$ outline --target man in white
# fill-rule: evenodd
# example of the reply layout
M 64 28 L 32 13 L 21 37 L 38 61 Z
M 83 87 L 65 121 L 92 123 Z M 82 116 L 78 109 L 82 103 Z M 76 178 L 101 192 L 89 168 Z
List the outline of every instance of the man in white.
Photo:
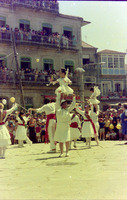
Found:
M 71 117 L 70 113 L 75 107 L 76 102 L 74 93 L 73 95 L 73 99 L 72 103 L 68 108 L 67 104 L 67 100 L 63 99 L 61 101 L 61 95 L 64 95 L 60 93 L 58 93 L 56 100 L 56 109 L 57 123 L 55 135 L 54 140 L 57 142 L 59 142 L 60 152 L 59 158 L 60 157 L 64 156 L 63 155 L 63 145 L 65 142 L 66 150 L 66 157 L 69 156 L 68 152 L 69 148 L 70 136 L 70 131 Z
M 55 102 L 50 102 L 49 98 L 47 101 L 47 104 L 43 105 L 41 108 L 35 109 L 30 108 L 30 110 L 32 110 L 38 113 L 40 113 L 45 112 L 47 117 L 46 124 L 46 138 L 45 136 L 46 141 L 44 142 L 48 142 L 48 137 L 49 135 L 50 145 L 50 151 L 48 152 L 53 153 L 57 152 L 56 151 L 56 145 L 54 143 L 55 125 L 56 127 L 55 111 Z

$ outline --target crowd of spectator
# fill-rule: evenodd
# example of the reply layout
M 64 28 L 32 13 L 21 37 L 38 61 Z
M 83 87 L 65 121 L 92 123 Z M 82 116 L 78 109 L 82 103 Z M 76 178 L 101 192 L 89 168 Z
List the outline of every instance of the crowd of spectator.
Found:
M 99 115 L 99 123 L 100 127 L 99 132 L 99 136 L 100 140 L 124 140 L 124 138 L 122 134 L 121 115 L 123 111 L 121 104 L 119 104 L 116 109 L 110 107 L 104 112 L 101 111 Z M 33 143 L 44 142 L 45 142 L 45 130 L 46 120 L 46 116 L 43 112 L 42 114 L 34 114 L 30 115 L 30 118 L 27 124 L 26 123 L 27 133 L 28 137 L 32 140 Z M 6 125 L 10 133 L 12 144 L 17 144 L 17 141 L 15 141 L 15 132 L 18 125 L 15 114 L 11 114 L 7 119 L 6 121 Z M 83 122 L 82 116 L 78 114 L 80 120 Z M 79 140 L 84 140 L 81 136 Z
M 36 7 L 42 9 L 40 8 L 51 10 L 58 11 L 59 7 L 58 6 L 58 1 L 56 0 L 0 0 L 0 3 L 11 4 L 11 5 L 15 4 L 24 5 L 31 7 L 36 8 Z
M 38 68 L 34 69 L 28 68 L 24 68 L 19 71 L 19 75 L 20 75 L 22 81 L 27 82 L 47 83 L 51 80 L 49 79 L 55 80 L 59 78 L 59 70 L 50 69 L 48 70 L 40 70 L 39 72 Z M 2 83 L 11 82 L 15 82 L 19 80 L 17 71 L 13 69 L 9 69 L 4 65 L 2 66 L 0 66 L 0 79 Z M 70 71 L 68 75 L 70 79 L 74 76 L 73 75 Z
M 99 133 L 100 140 L 106 140 L 110 139 L 115 140 L 122 140 L 124 139 L 122 133 L 121 116 L 121 115 L 123 111 L 121 104 L 117 104 L 119 105 L 115 108 L 113 108 L 109 106 L 109 107 L 106 111 L 100 112 L 99 117 L 100 130 Z
M 58 32 L 54 32 L 52 33 L 51 31 L 44 29 L 46 30 L 32 30 L 28 28 L 15 28 L 14 31 L 15 40 L 18 41 L 28 41 L 37 42 L 45 44 L 49 44 L 60 47 L 61 46 L 69 48 L 67 47 L 72 46 L 76 46 L 76 39 L 74 35 L 72 36 L 67 35 L 63 34 L 62 33 L 62 37 Z M 11 38 L 11 33 L 9 25 L 4 25 L 0 26 L 0 39 L 5 39 L 10 40 Z
M 28 137 L 32 140 L 33 143 L 37 143 L 44 142 L 45 140 L 45 130 L 46 120 L 46 116 L 43 114 L 35 114 L 31 116 L 27 124 L 25 125 L 27 129 L 27 133 Z M 10 114 L 12 115 L 9 115 L 6 121 L 6 125 L 9 131 L 11 139 L 12 144 L 17 144 L 17 140 L 16 142 L 15 137 L 16 130 L 18 126 L 18 121 L 16 119 L 16 115 L 14 114 Z

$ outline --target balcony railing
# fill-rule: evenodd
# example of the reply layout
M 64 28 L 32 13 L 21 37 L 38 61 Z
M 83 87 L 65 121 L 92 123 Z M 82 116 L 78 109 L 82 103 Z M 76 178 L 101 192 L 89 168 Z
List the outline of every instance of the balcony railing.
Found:
M 22 6 L 23 6 L 31 8 L 41 9 L 49 11 L 56 12 L 58 13 L 59 11 L 59 5 L 57 1 L 55 0 L 50 1 L 48 0 L 0 0 L 0 4 L 2 5 L 17 6 L 15 5 Z
M 23 85 L 26 86 L 40 86 L 44 85 L 43 86 L 49 83 L 50 75 L 40 74 L 36 76 L 34 73 L 21 73 L 20 71 L 20 77 Z M 16 71 L 12 70 L 14 71 L 0 71 L 0 84 L 5 84 L 5 83 L 9 85 L 9 86 L 17 84 L 19 84 L 19 79 Z M 70 77 L 69 77 L 72 82 L 73 87 L 74 86 L 78 86 L 78 81 L 74 75 Z
M 14 35 L 16 43 L 20 43 L 33 44 L 37 44 L 47 46 L 61 48 L 72 49 L 76 50 L 77 48 L 77 42 L 74 40 L 69 39 L 64 37 L 49 35 L 51 36 L 45 36 L 36 34 L 32 35 L 31 33 L 27 32 L 22 32 L 22 33 L 18 31 L 19 32 L 15 31 L 14 30 Z M 11 43 L 12 39 L 10 30 L 6 30 L 4 31 L 0 31 L 0 41 L 10 41 Z

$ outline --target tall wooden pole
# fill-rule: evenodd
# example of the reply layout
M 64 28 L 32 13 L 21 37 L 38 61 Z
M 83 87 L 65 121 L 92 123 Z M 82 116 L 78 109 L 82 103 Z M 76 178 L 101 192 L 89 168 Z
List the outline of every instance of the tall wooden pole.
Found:
M 16 65 L 18 77 L 19 83 L 19 87 L 20 93 L 21 97 L 20 95 L 21 100 L 21 104 L 24 108 L 25 107 L 24 96 L 23 88 L 22 83 L 22 82 L 19 70 L 19 65 L 17 57 L 17 54 L 15 40 L 14 33 L 11 28 L 12 41 L 14 53 L 14 56 Z

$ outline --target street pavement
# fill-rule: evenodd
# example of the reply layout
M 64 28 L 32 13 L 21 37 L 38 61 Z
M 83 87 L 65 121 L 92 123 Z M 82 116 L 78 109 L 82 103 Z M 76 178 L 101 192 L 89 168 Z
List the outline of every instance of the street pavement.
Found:
M 9 146 L 6 153 L 6 159 L 0 159 L 0 200 L 119 200 L 127 200 L 127 145 L 124 145 L 125 141 L 100 141 L 100 145 L 98 147 L 95 141 L 92 141 L 91 149 L 88 149 L 84 142 L 78 140 L 77 145 L 77 149 L 72 148 L 69 152 L 69 157 L 65 157 L 59 158 L 59 148 L 57 145 L 57 153 L 52 154 L 46 152 L 49 151 L 49 144 L 34 144 L 30 146 L 25 144 L 23 148 L 20 148 L 16 145 Z

